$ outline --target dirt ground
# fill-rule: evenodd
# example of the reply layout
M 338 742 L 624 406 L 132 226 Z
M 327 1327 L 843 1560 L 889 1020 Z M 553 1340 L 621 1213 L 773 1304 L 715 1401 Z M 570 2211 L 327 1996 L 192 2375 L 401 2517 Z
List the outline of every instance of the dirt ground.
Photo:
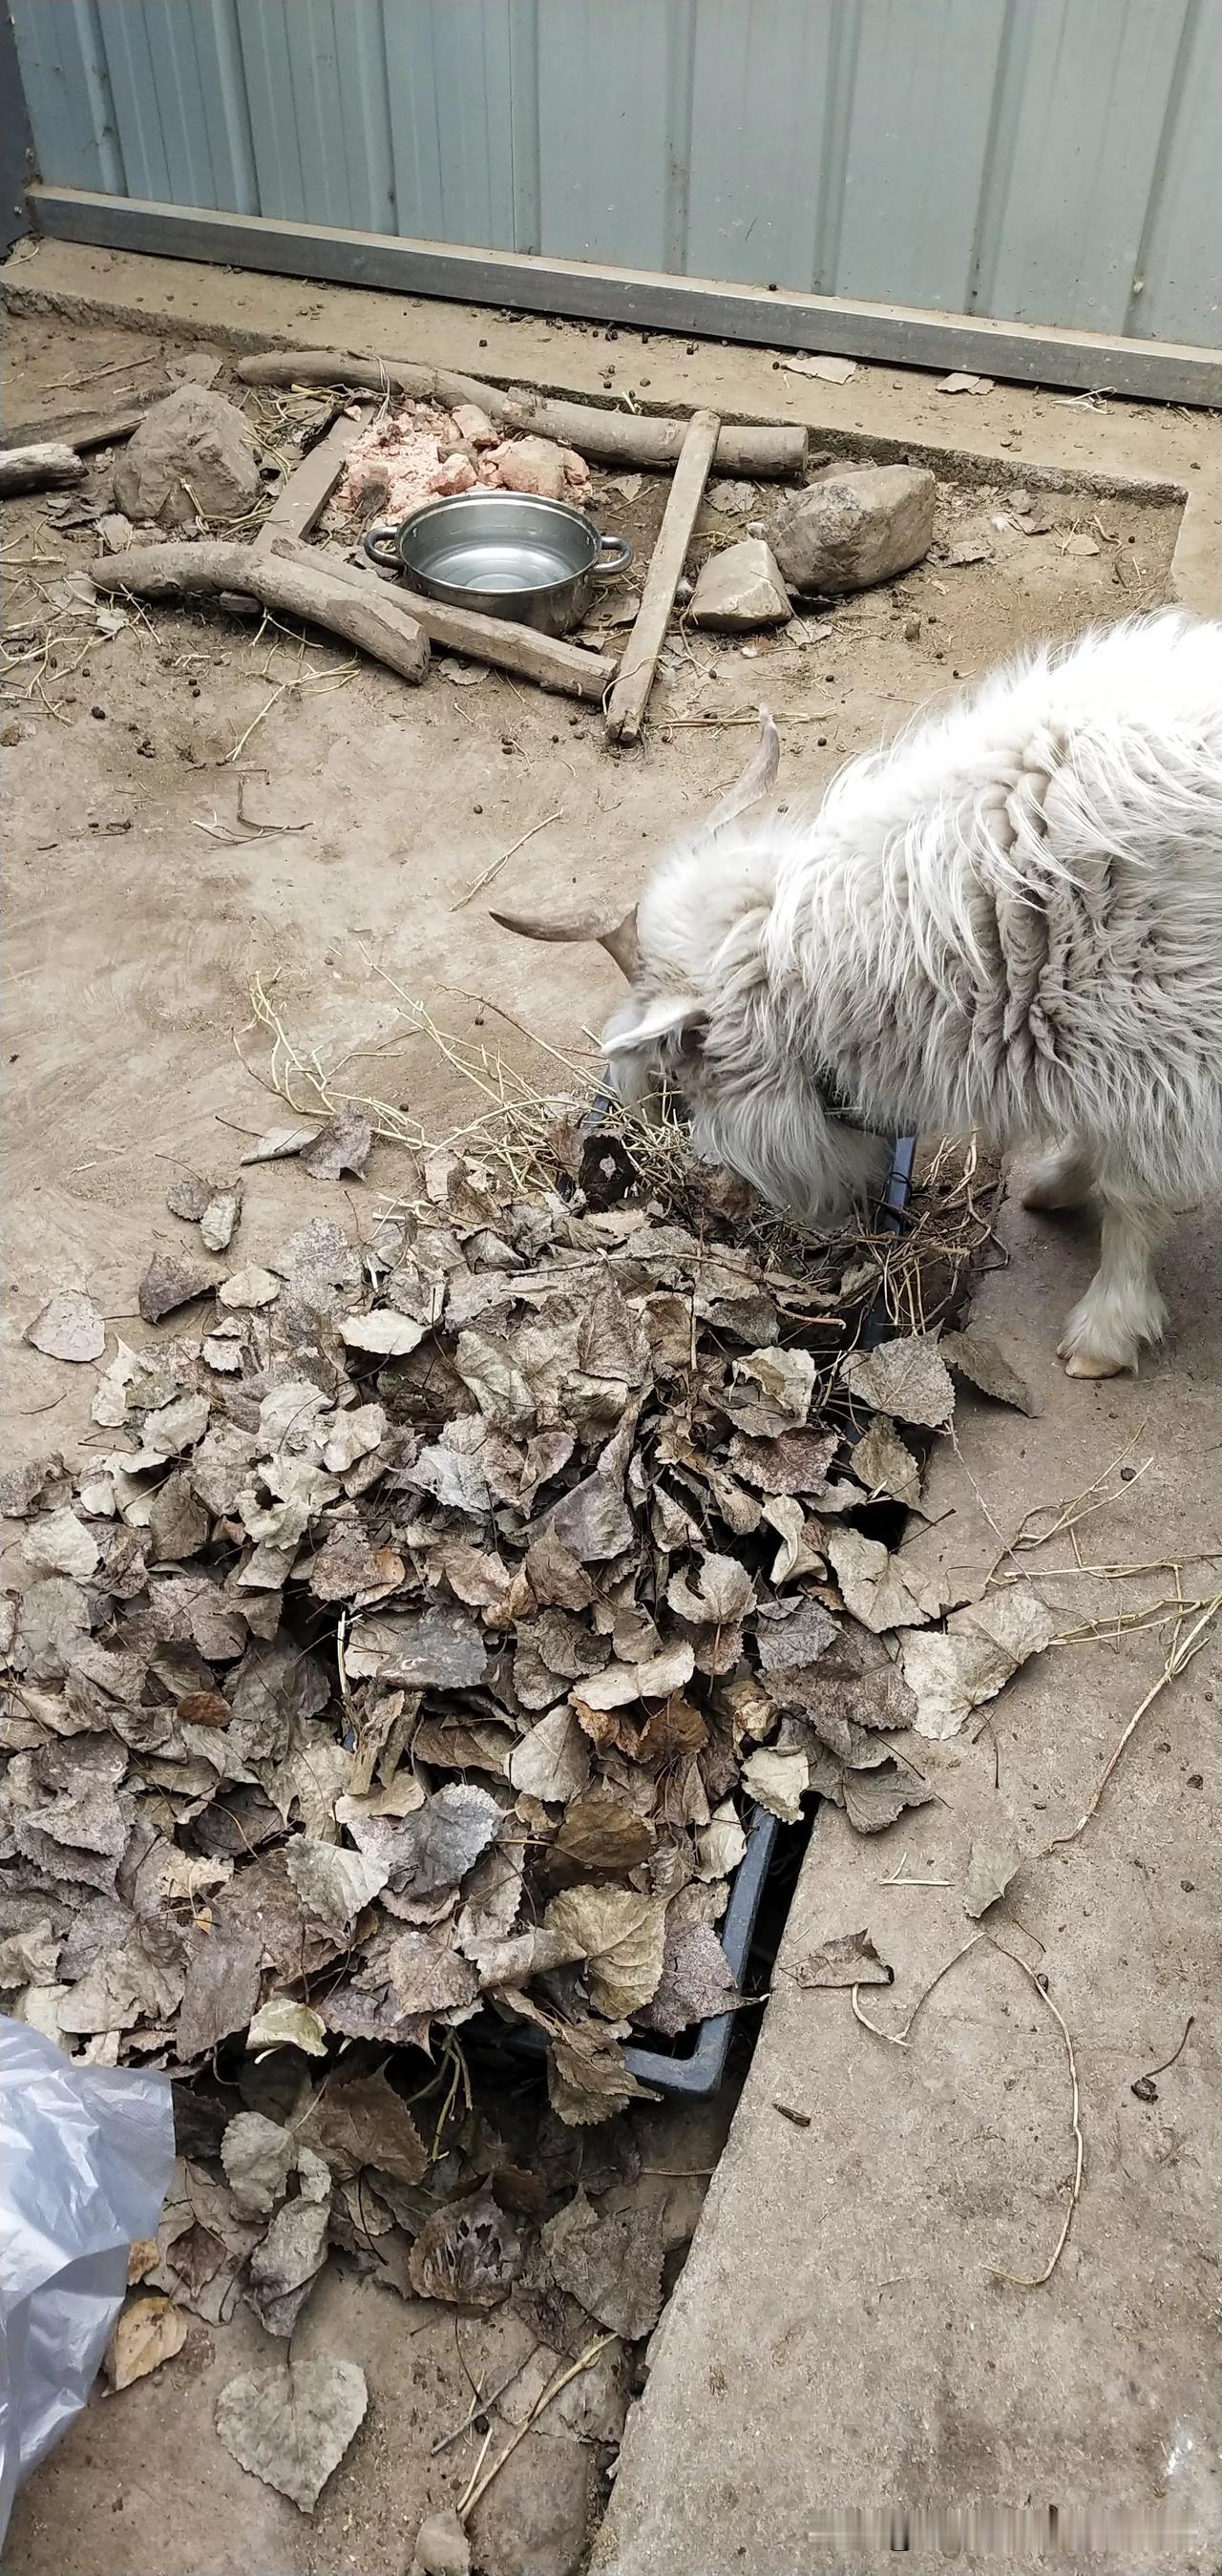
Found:
M 1049 494 L 1050 533 L 1028 538 L 1006 519 L 1007 489 L 965 481 L 941 486 L 939 537 L 952 547 L 986 543 L 991 561 L 920 567 L 898 583 L 798 621 L 775 643 L 686 637 L 669 649 L 646 747 L 621 756 L 607 751 L 599 713 L 490 673 L 475 687 L 453 686 L 442 655 L 422 691 L 338 651 L 207 611 L 140 611 L 112 641 L 97 636 L 91 611 L 57 610 L 47 590 L 92 560 L 90 531 L 53 529 L 39 498 L 5 505 L 8 650 L 33 652 L 51 622 L 49 663 L 15 661 L 2 684 L 0 775 L 11 825 L 9 886 L 10 1230 L 4 1289 L 13 1437 L 20 1452 L 74 1435 L 84 1406 L 58 1366 L 20 1343 L 21 1326 L 52 1287 L 89 1283 L 111 1322 L 132 1334 L 133 1285 L 153 1249 L 178 1240 L 163 1198 L 176 1166 L 228 1170 L 250 1131 L 272 1124 L 266 1033 L 251 1025 L 251 977 L 270 983 L 285 1026 L 358 1091 L 401 1105 L 442 1136 L 485 1108 L 414 1022 L 403 997 L 422 1002 L 441 1029 L 479 1038 L 549 1088 L 567 1078 L 548 1048 L 581 1058 L 614 996 L 614 972 L 599 955 L 515 943 L 487 918 L 491 899 L 534 910 L 635 893 L 652 850 L 719 793 L 751 748 L 743 718 L 765 697 L 782 722 L 784 793 L 817 791 L 843 758 L 875 743 L 916 708 L 1026 642 L 1162 599 L 1179 516 L 1175 506 Z M 109 397 L 156 381 L 156 361 L 185 355 L 189 344 L 31 316 L 9 320 L 9 416 L 35 420 L 103 380 Z M 271 1164 L 247 1188 L 244 1256 L 255 1261 L 326 1187 Z M 629 504 L 598 476 L 602 520 L 643 540 L 657 479 Z M 400 1149 L 377 1147 L 361 1203 L 395 1189 Z M 517 842 L 490 891 L 464 902 L 465 890 Z M 85 492 L 101 498 L 111 469 L 105 450 L 92 463 Z M 245 813 L 275 828 L 244 841 L 236 815 L 240 787 Z M 705 508 L 701 541 L 725 537 L 726 522 Z M 1073 534 L 1095 538 L 1097 556 L 1062 551 Z
M 651 850 L 717 795 L 751 748 L 751 711 L 765 697 L 778 715 L 786 759 L 781 795 L 818 790 L 841 760 L 1018 645 L 1164 599 L 1180 513 L 1172 503 L 1050 494 L 1048 533 L 1025 537 L 1007 511 L 1023 467 L 1010 481 L 944 480 L 938 540 L 983 559 L 926 564 L 897 584 L 799 620 L 775 644 L 682 637 L 668 653 L 643 750 L 609 754 L 598 713 L 439 658 L 421 691 L 329 647 L 209 612 L 136 613 L 112 640 L 97 634 L 93 611 L 46 595 L 93 557 L 90 531 L 55 528 L 41 498 L 6 505 L 0 543 L 8 589 L 0 760 L 8 833 L 10 1160 L 3 1327 L 12 1461 L 87 1440 L 92 1372 L 71 1373 L 21 1342 L 22 1328 L 52 1289 L 87 1285 L 113 1327 L 139 1343 L 134 1287 L 152 1252 L 181 1243 L 164 1198 L 176 1168 L 229 1173 L 247 1138 L 282 1117 L 266 1086 L 269 1040 L 251 1015 L 251 978 L 261 976 L 288 1031 L 351 1092 L 401 1105 L 440 1138 L 486 1107 L 412 1018 L 418 1000 L 439 1026 L 505 1055 L 546 1089 L 571 1078 L 553 1054 L 583 1065 L 615 987 L 601 956 L 515 944 L 467 890 L 506 853 L 494 898 L 532 910 L 634 894 Z M 98 2400 L 19 2504 L 7 2562 L 26 2576 L 200 2576 L 200 2570 L 364 2571 L 402 2564 L 418 2517 L 474 2462 L 478 2436 L 431 2453 L 510 2363 L 491 2328 L 445 2325 L 332 2274 L 302 2328 L 301 2350 L 333 2339 L 367 2366 L 373 2399 L 367 2430 L 310 2524 L 235 2468 L 210 2431 L 215 2391 L 262 2338 L 251 2323 L 192 2339 L 178 2361 L 118 2401 Z M 8 416 L 33 421 L 90 394 L 145 387 L 188 343 L 25 315 L 9 322 Z M 344 1204 L 291 1163 L 249 1173 L 241 1257 L 258 1262 L 305 1216 L 323 1212 L 364 1226 L 405 1175 L 403 1149 L 384 1142 Z M 723 2138 L 730 2102 L 704 2112 L 650 2114 L 643 2154 L 675 2201 L 670 2232 L 682 2243 Z M 646 544 L 662 502 L 656 483 L 630 501 L 596 476 L 599 518 Z M 701 544 L 726 535 L 726 520 L 705 508 Z M 100 455 L 84 489 L 100 500 L 109 472 Z

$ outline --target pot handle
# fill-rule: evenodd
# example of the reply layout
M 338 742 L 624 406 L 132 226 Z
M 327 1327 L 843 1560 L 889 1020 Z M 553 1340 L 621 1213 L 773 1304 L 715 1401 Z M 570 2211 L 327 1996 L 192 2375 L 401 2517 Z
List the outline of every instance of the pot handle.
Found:
M 401 573 L 403 568 L 398 548 L 398 530 L 387 527 L 374 527 L 366 532 L 363 539 L 363 549 L 367 559 L 380 570 Z M 382 550 L 385 545 L 390 551 Z
M 625 537 L 603 534 L 600 543 L 600 559 L 593 568 L 591 577 L 596 581 L 609 580 L 626 571 L 633 561 L 633 546 Z

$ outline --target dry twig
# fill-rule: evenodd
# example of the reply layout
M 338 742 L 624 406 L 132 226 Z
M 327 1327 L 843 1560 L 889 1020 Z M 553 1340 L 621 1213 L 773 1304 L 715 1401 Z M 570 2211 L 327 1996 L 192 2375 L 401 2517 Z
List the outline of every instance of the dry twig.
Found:
M 1200 1607 L 1198 1615 L 1185 1635 L 1180 1625 L 1161 1673 L 1130 1717 L 1079 1820 L 1065 1833 L 1054 1836 L 1046 1847 L 1047 1853 L 1079 1838 L 1097 1810 L 1105 1789 L 1142 1718 L 1162 1692 L 1184 1669 L 1200 1649 L 1212 1624 L 1222 1609 L 1221 1590 Z

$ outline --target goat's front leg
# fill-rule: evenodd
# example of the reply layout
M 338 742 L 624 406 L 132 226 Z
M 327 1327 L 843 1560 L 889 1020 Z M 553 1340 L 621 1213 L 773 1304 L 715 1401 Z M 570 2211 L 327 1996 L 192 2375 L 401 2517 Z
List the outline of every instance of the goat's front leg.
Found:
M 1090 1195 L 1095 1181 L 1094 1167 L 1088 1153 L 1072 1139 L 1045 1152 L 1031 1168 L 1021 1193 L 1023 1207 L 1039 1212 L 1066 1211 L 1080 1207 Z
M 1166 1234 L 1168 1221 L 1163 1212 L 1148 1205 L 1107 1198 L 1104 1202 L 1100 1266 L 1086 1293 L 1069 1318 L 1066 1335 L 1058 1349 L 1070 1376 L 1101 1379 L 1136 1367 L 1141 1347 L 1162 1340 L 1167 1311 L 1154 1277 L 1154 1261 Z

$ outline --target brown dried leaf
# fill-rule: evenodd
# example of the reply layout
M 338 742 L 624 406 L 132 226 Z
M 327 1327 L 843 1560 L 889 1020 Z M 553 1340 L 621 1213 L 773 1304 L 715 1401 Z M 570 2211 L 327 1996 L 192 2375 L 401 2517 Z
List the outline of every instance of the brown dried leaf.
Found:
M 213 1195 L 214 1185 L 211 1181 L 186 1170 L 173 1180 L 166 1194 L 166 1210 L 187 1222 L 199 1222 Z
M 45 1354 L 67 1362 L 84 1363 L 99 1358 L 105 1350 L 106 1336 L 105 1324 L 92 1299 L 81 1290 L 67 1289 L 55 1293 L 26 1327 L 22 1338 Z
M 847 1354 L 839 1371 L 854 1397 L 878 1412 L 893 1415 L 904 1421 L 939 1429 L 950 1421 L 954 1408 L 954 1390 L 936 1342 L 924 1336 L 907 1336 L 880 1343 L 872 1351 L 858 1350 Z
M 602 1875 L 621 1878 L 648 1858 L 656 1841 L 656 1830 L 611 1783 L 601 1780 L 569 1803 L 558 1833 L 547 1855 L 548 1875 L 555 1881 Z
M 289 2498 L 305 2513 L 312 2513 L 324 2486 L 346 2453 L 364 2417 L 368 2400 L 364 2373 L 352 2362 L 318 2359 L 241 2374 L 227 2385 L 218 2398 L 215 2418 L 218 2437 L 240 2466 Z
M 738 1998 L 739 1990 L 721 1942 L 711 1924 L 697 1922 L 668 1925 L 665 1961 L 659 1988 L 650 2006 L 638 2017 L 645 2027 L 672 2038 L 705 2018 L 726 2012 Z
M 448 1945 L 442 1934 L 410 1930 L 401 1933 L 386 1952 L 385 1967 L 393 1997 L 401 2015 L 423 2018 L 450 2013 L 473 2004 L 478 1994 L 478 1979 L 471 1963 Z
M 237 1311 L 255 1311 L 272 1304 L 281 1294 L 281 1281 L 268 1269 L 255 1265 L 247 1265 L 224 1278 L 217 1290 L 218 1303 L 226 1309 Z
M 149 2293 L 128 2301 L 118 2317 L 105 2353 L 104 2368 L 107 2380 L 116 2394 L 156 2369 L 181 2351 L 187 2335 L 187 2320 L 160 2294 Z
M 855 1530 L 849 1528 L 828 1533 L 827 1548 L 848 1612 L 872 1633 L 919 1626 L 939 1616 L 946 1601 L 946 1579 L 940 1574 L 924 1574 Z
M 337 1182 L 345 1173 L 361 1178 L 372 1146 L 373 1134 L 370 1122 L 350 1104 L 337 1111 L 316 1134 L 311 1145 L 300 1152 L 303 1167 L 315 1180 Z
M 581 1794 L 589 1778 L 592 1751 L 573 1708 L 564 1703 L 539 1720 L 515 1748 L 509 1759 L 509 1779 L 514 1789 L 546 1802 L 565 1802 Z
M 511 2217 L 500 2207 L 489 2184 L 484 2184 L 475 2194 L 447 2204 L 423 2227 L 411 2250 L 408 2272 L 419 2297 L 439 2299 L 453 2306 L 487 2311 L 507 2297 L 522 2267 L 525 2249 Z
M 864 1929 L 826 1939 L 791 1971 L 796 1981 L 802 1988 L 841 1988 L 858 1984 L 891 1984 L 895 1972 L 880 1956 L 868 1932 Z
M 807 1350 L 774 1345 L 748 1354 L 732 1363 L 735 1379 L 749 1378 L 758 1385 L 766 1398 L 796 1425 L 806 1424 L 817 1375 L 815 1357 Z
M 710 1553 L 703 1556 L 691 1582 L 681 1573 L 672 1574 L 665 1593 L 669 1606 L 682 1617 L 699 1625 L 724 1626 L 741 1620 L 755 1605 L 756 1595 L 750 1577 L 737 1559 Z
M 359 1353 L 385 1357 L 405 1357 L 415 1350 L 425 1337 L 425 1328 L 414 1320 L 383 1306 L 363 1314 L 355 1313 L 342 1318 L 339 1327 L 341 1337 L 346 1347 Z
M 286 1855 L 286 1870 L 307 1914 L 344 1938 L 358 1915 L 386 1887 L 390 1874 L 389 1862 L 383 1857 L 349 1850 L 338 1844 L 301 1835 L 289 1845 Z
M 588 1607 L 595 1599 L 595 1586 L 585 1568 L 552 1528 L 545 1528 L 529 1547 L 525 1559 L 525 1575 L 539 1608 L 555 1606 L 577 1613 Z
M 964 1910 L 970 1918 L 978 1920 L 1004 1896 L 1021 1862 L 1022 1855 L 1012 1831 L 1004 1826 L 978 1835 L 971 1843 L 964 1895 Z
M 309 2006 L 286 1997 L 273 1997 L 263 2004 L 250 2023 L 246 2036 L 247 2051 L 254 2053 L 291 2045 L 309 2056 L 320 2057 L 326 2054 L 325 2026 L 319 2014 Z
M 347 2179 L 371 2165 L 405 2187 L 419 2183 L 428 2169 L 429 2156 L 405 2102 L 392 2086 L 384 2072 L 345 2080 L 337 2074 L 322 2087 L 307 2111 L 295 2121 L 295 2134 L 319 2153 L 338 2178 Z
M 175 2055 L 181 2065 L 209 2055 L 227 2036 L 246 2030 L 258 2006 L 261 1950 L 256 1938 L 234 1930 L 197 1933 L 197 1946 L 188 1966 L 184 1994 L 175 2034 Z
M 730 1444 L 731 1463 L 745 1483 L 767 1494 L 820 1494 L 839 1443 L 839 1432 L 808 1426 L 781 1433 L 772 1438 L 755 1438 L 736 1433 Z
M 784 1604 L 784 1615 L 762 1619 L 756 1633 L 757 1652 L 761 1671 L 769 1676 L 808 1667 L 839 1641 L 841 1632 L 836 1622 L 820 1602 L 808 1593 L 791 1606 Z
M 665 2256 L 659 2203 L 615 2211 L 594 2208 L 580 2189 L 543 2230 L 542 2243 L 551 2277 L 559 2288 L 568 2292 L 601 2326 L 631 2342 L 649 2333 L 658 2320 L 663 2302 L 662 2279 Z
M 536 1400 L 528 1383 L 514 1361 L 505 1338 L 466 1329 L 458 1335 L 453 1359 L 459 1375 L 474 1397 L 481 1414 L 494 1428 L 507 1432 L 527 1432 L 535 1428 Z
M 220 2156 L 235 2210 L 242 2218 L 268 2219 L 285 2196 L 298 2156 L 298 2139 L 286 2128 L 257 2112 L 237 2112 L 226 2126 L 220 2147 Z
M 810 1787 L 810 1769 L 808 1755 L 799 1749 L 780 1751 L 765 1747 L 754 1750 L 742 1764 L 741 1777 L 744 1788 L 755 1802 L 788 1825 L 800 1821 L 802 1799 Z
M 1037 1414 L 1039 1410 L 1025 1381 L 1006 1359 L 997 1341 L 974 1327 L 960 1332 L 943 1332 L 938 1346 L 943 1359 L 952 1370 L 965 1377 L 977 1390 L 1030 1416 Z
M 868 1770 L 847 1770 L 842 1773 L 840 1787 L 848 1820 L 857 1832 L 869 1834 L 885 1830 L 908 1808 L 929 1803 L 930 1792 L 918 1776 L 889 1760 L 881 1766 Z
M 625 1496 L 624 1483 L 636 1425 L 636 1406 L 630 1406 L 618 1430 L 606 1445 L 594 1470 L 553 1505 L 547 1527 L 584 1564 L 600 1562 L 624 1553 L 634 1542 L 635 1526 Z
M 167 1477 L 154 1496 L 149 1509 L 148 1524 L 154 1561 L 161 1564 L 183 1563 L 207 1545 L 211 1527 L 209 1514 L 194 1492 L 188 1473 L 178 1472 Z
M 879 1414 L 852 1450 L 850 1462 L 854 1475 L 871 1500 L 883 1494 L 910 1510 L 920 1505 L 921 1475 L 917 1460 L 899 1436 L 892 1422 Z
M 548 2072 L 549 2103 L 565 2126 L 591 2126 L 612 2117 L 634 2099 L 657 2100 L 631 2073 L 615 2036 L 591 2019 L 583 2023 L 553 2026 Z
M 243 1202 L 243 1188 L 239 1181 L 227 1186 L 215 1189 L 202 1213 L 200 1220 L 201 1238 L 206 1249 L 219 1255 L 228 1249 L 239 1221 Z
M 240 1157 L 241 1165 L 248 1166 L 268 1161 L 295 1157 L 316 1140 L 320 1130 L 315 1126 L 279 1127 L 270 1128 L 248 1152 Z
M 611 2022 L 620 2022 L 652 2000 L 660 1981 L 665 1951 L 666 1900 L 641 1895 L 629 1888 L 587 1885 L 565 1890 L 551 1900 L 544 1918 L 544 1928 L 571 1942 L 586 1964 L 586 1981 L 594 2009 Z
M 1026 1585 L 1019 1585 L 951 1614 L 943 1633 L 905 1640 L 901 1656 L 904 1678 L 916 1699 L 915 1731 L 933 1740 L 945 1740 L 958 1733 L 973 1710 L 995 1698 L 1018 1667 L 1051 1644 L 1055 1626 L 1044 1603 Z
M 581 1371 L 589 1377 L 640 1385 L 650 1373 L 650 1342 L 640 1317 L 627 1306 L 612 1275 L 605 1272 L 590 1304 L 583 1310 L 578 1333 L 578 1358 Z
M 289 2337 L 327 2257 L 329 2190 L 326 2197 L 302 2197 L 283 2203 L 275 2213 L 261 2243 L 252 2251 L 247 2268 L 245 2295 L 269 2333 Z
M 144 1321 L 152 1323 L 203 1295 L 211 1293 L 213 1282 L 209 1275 L 197 1266 L 168 1255 L 154 1255 L 138 1288 L 138 1309 Z
M 353 1629 L 344 1654 L 350 1679 L 375 1678 L 383 1684 L 422 1689 L 433 1687 L 456 1690 L 475 1688 L 485 1679 L 486 1654 L 478 1624 L 462 1612 L 447 1609 L 386 1613 L 365 1617 Z

